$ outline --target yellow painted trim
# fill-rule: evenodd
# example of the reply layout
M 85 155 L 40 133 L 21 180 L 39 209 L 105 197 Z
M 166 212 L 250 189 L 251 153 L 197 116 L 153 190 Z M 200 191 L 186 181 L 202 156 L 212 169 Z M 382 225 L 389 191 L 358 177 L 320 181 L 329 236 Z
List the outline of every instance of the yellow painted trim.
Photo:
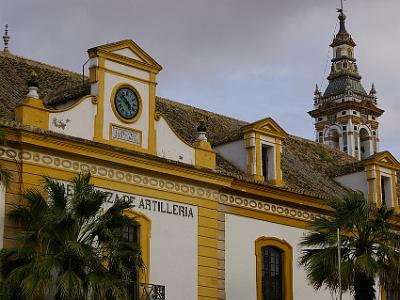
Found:
M 131 210 L 127 210 L 123 213 L 129 217 L 132 217 L 140 226 L 140 244 L 141 256 L 146 269 L 140 271 L 139 276 L 141 282 L 150 282 L 150 257 L 151 223 L 151 219 L 144 214 L 143 213 Z
M 376 171 L 376 188 L 377 202 L 377 206 L 380 207 L 382 206 L 382 200 L 381 183 L 381 176 L 379 166 L 376 166 L 375 173 Z
M 283 300 L 293 300 L 293 277 L 292 270 L 293 250 L 290 244 L 283 240 L 273 237 L 264 237 L 266 236 L 258 238 L 255 242 L 256 267 L 257 289 L 257 300 L 263 300 L 262 289 L 262 248 L 269 246 L 275 247 L 283 251 Z
M 209 143 L 205 141 L 199 141 L 195 143 L 195 162 L 196 166 L 200 167 L 207 168 L 214 170 L 216 167 L 216 154 L 212 149 L 210 143 Z
M 92 57 L 101 54 L 107 54 L 122 59 L 127 63 L 140 62 L 134 59 L 121 55 L 114 53 L 115 51 L 127 48 L 129 49 L 143 61 L 145 65 L 151 67 L 157 71 L 159 71 L 163 68 L 157 62 L 138 45 L 134 41 L 127 39 L 116 42 L 98 46 L 88 50 L 89 56 Z
M 145 84 L 149 85 L 150 84 L 154 84 L 157 82 L 150 80 L 152 79 L 148 80 L 135 76 L 124 73 L 114 70 L 110 69 L 105 67 L 104 70 L 107 74 L 108 73 L 122 77 Z M 152 73 L 148 71 L 142 71 L 144 72 L 148 72 L 149 74 L 149 79 L 153 73 Z M 132 68 L 134 69 L 133 66 Z
M 111 106 L 115 116 L 121 121 L 125 123 L 131 124 L 135 122 L 140 118 L 142 111 L 143 102 L 142 101 L 141 96 L 137 89 L 131 85 L 132 84 L 122 82 L 122 83 L 117 84 L 113 89 L 111 93 L 111 99 L 110 97 Z M 137 98 L 138 102 L 138 109 L 137 113 L 133 118 L 129 119 L 127 119 L 123 117 L 119 114 L 115 105 L 115 96 L 118 91 L 123 88 L 125 88 L 133 90 Z
M 281 215 L 273 214 L 263 211 L 251 210 L 253 209 L 225 205 L 225 213 L 250 218 L 254 220 L 261 220 L 287 226 L 294 227 L 292 228 L 309 229 L 311 224 L 305 220 L 301 220 L 293 218 L 289 216 L 285 216 Z
M 156 73 L 156 74 L 161 70 L 154 67 L 156 66 L 151 65 L 146 62 L 142 62 L 137 60 L 114 53 L 103 51 L 105 50 L 98 50 L 97 53 L 98 57 L 101 57 L 114 62 L 126 65 L 143 70 Z
M 392 196 L 393 202 L 393 206 L 396 208 L 400 207 L 399 206 L 398 200 L 397 187 L 397 172 L 394 170 L 392 170 L 392 174 L 391 178 L 392 182 L 392 192 L 393 198 Z
M 155 122 L 156 117 L 155 116 L 155 106 L 156 106 L 155 102 L 156 94 L 156 76 L 154 73 L 150 73 L 150 81 L 152 82 L 149 86 L 149 115 L 148 122 L 149 120 L 148 133 L 148 149 L 150 154 L 156 155 L 157 153 L 156 127 Z
M 283 184 L 282 174 L 281 167 L 281 147 L 280 140 L 277 138 L 275 138 L 275 149 L 276 157 L 275 155 L 276 161 L 275 159 L 276 185 L 282 186 Z
M 95 119 L 94 136 L 94 140 L 100 142 L 104 142 L 103 136 L 104 116 L 104 109 L 105 101 L 104 97 L 105 91 L 105 73 L 103 67 L 104 69 L 105 62 L 104 58 L 100 57 L 98 57 L 98 67 L 96 67 L 96 73 L 98 77 L 98 86 L 97 109 Z
M 262 173 L 262 167 L 261 148 L 261 144 L 260 135 L 257 131 L 255 134 L 255 142 L 256 160 L 256 173 L 255 175 L 259 177 L 259 179 L 265 180 Z
M 242 127 L 242 131 L 243 133 L 252 132 L 257 132 L 267 135 L 265 136 L 270 136 L 278 138 L 283 139 L 288 135 L 279 125 L 279 124 L 272 119 L 273 118 L 268 117 Z M 264 127 L 269 127 L 273 129 L 264 129 Z
M 131 148 L 135 150 L 138 150 L 141 149 L 142 143 L 142 131 L 132 128 L 128 127 L 113 123 L 110 123 L 109 126 L 109 140 L 113 142 L 116 142 L 125 148 L 127 147 Z M 112 138 L 112 127 L 117 127 L 126 130 L 133 131 L 139 134 L 139 144 L 129 143 L 131 142 L 125 142 L 121 140 L 117 140 Z
M 15 111 L 15 116 L 16 120 L 20 122 L 24 125 L 30 125 L 39 128 L 43 129 L 48 130 L 49 122 L 49 110 L 44 107 L 42 100 L 28 97 L 24 99 L 21 103 L 16 106 Z

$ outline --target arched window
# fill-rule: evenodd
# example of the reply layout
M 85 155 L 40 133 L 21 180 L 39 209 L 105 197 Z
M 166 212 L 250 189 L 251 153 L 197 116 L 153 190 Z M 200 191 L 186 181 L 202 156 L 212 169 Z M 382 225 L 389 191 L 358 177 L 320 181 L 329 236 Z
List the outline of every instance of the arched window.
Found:
M 293 300 L 292 281 L 292 248 L 286 241 L 275 238 L 263 237 L 257 239 L 255 244 L 256 248 L 257 272 L 257 300 Z
M 140 282 L 148 282 L 149 278 L 150 260 L 150 249 L 151 227 L 151 220 L 145 215 L 141 213 L 130 210 L 127 210 L 123 213 L 127 216 L 134 218 L 137 224 L 131 227 L 124 228 L 123 234 L 132 242 L 140 245 L 141 255 L 142 260 L 144 264 L 145 269 L 139 272 L 137 280 Z
M 361 155 L 361 159 L 364 159 L 372 155 L 370 140 L 370 136 L 368 131 L 364 128 L 363 127 L 360 131 L 359 135 L 360 137 L 360 145 Z

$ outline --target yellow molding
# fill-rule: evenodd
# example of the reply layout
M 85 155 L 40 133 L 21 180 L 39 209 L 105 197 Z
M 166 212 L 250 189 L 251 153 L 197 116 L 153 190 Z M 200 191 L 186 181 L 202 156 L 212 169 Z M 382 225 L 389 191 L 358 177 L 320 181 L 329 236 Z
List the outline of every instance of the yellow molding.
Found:
M 290 226 L 295 228 L 306 229 L 310 229 L 310 223 L 306 221 L 300 220 L 295 219 L 290 217 L 273 214 L 266 212 L 259 211 L 243 208 L 230 206 L 226 206 L 226 213 L 239 216 L 246 217 L 253 219 L 261 220 L 270 222 L 282 225 Z
M 143 62 L 121 55 L 113 53 L 110 53 L 102 50 L 98 50 L 100 51 L 97 51 L 97 56 L 111 61 L 125 65 L 128 65 L 132 67 L 157 74 L 159 73 L 160 69 L 152 65 L 145 62 Z M 89 55 L 90 58 L 96 57 L 96 55 Z
M 276 180 L 275 184 L 282 187 L 283 183 L 281 168 L 281 147 L 280 140 L 276 138 L 275 141 L 275 145 L 276 159 L 275 163 L 276 175 Z
M 257 300 L 261 300 L 264 299 L 262 292 L 262 258 L 263 260 L 262 250 L 264 247 L 271 246 L 280 249 L 283 253 L 283 300 L 293 300 L 293 267 L 292 263 L 293 259 L 293 250 L 291 245 L 284 240 L 279 239 L 274 237 L 259 237 L 255 242 L 256 267 L 257 289 Z
M 376 190 L 377 202 L 377 206 L 380 207 L 382 206 L 382 199 L 381 182 L 381 178 L 379 166 L 376 166 L 375 173 L 376 171 Z
M 157 155 L 157 138 L 156 134 L 155 117 L 155 109 L 156 103 L 155 105 L 156 91 L 156 76 L 154 73 L 150 73 L 150 80 L 155 83 L 153 83 L 149 85 L 149 115 L 148 122 L 149 120 L 148 133 L 148 145 L 149 153 L 154 154 L 152 155 Z
M 255 134 L 255 142 L 256 160 L 256 174 L 254 175 L 258 176 L 257 180 L 261 179 L 263 182 L 265 179 L 262 173 L 262 167 L 261 148 L 261 144 L 260 135 L 257 131 Z
M 198 293 L 199 297 L 202 296 L 210 297 L 215 298 L 217 298 L 218 295 L 217 290 L 216 288 L 212 288 L 199 285 L 198 288 Z
M 400 207 L 399 206 L 398 200 L 397 187 L 397 174 L 395 170 L 392 170 L 391 180 L 392 182 L 392 186 L 393 202 L 393 206 L 396 208 Z
M 198 269 L 199 276 L 205 276 L 214 277 L 218 277 L 218 270 L 216 266 L 215 267 L 207 266 L 200 266 L 199 264 Z
M 161 65 L 160 65 L 147 53 L 137 44 L 133 41 L 129 39 L 125 39 L 127 40 L 123 40 L 115 42 L 102 45 L 89 49 L 88 53 L 90 57 L 94 57 L 100 53 L 107 53 L 116 57 L 121 57 L 128 62 L 132 61 L 134 62 L 138 62 L 137 60 L 124 56 L 114 53 L 115 51 L 127 48 L 129 49 L 143 61 L 148 65 L 151 66 L 158 71 L 162 69 Z
M 150 84 L 156 84 L 156 82 L 151 79 L 150 79 L 154 74 L 150 72 L 148 72 L 149 74 L 149 80 L 148 80 L 135 76 L 124 73 L 114 70 L 104 67 L 105 68 L 97 67 L 102 69 L 107 73 L 119 76 L 128 79 L 142 83 L 149 85 Z
M 105 93 L 104 80 L 105 82 L 105 73 L 104 68 L 105 62 L 104 58 L 100 57 L 98 57 L 98 67 L 96 67 L 96 71 L 98 83 L 97 109 L 95 118 L 94 131 L 94 140 L 97 141 L 102 141 L 103 139 L 104 114 L 104 109 L 105 101 L 104 97 Z

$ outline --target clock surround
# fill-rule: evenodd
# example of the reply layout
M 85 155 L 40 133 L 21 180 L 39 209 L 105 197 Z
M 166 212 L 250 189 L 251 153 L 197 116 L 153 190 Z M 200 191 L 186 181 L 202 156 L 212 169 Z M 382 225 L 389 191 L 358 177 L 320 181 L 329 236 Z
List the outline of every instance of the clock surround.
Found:
M 125 123 L 132 123 L 136 122 L 139 118 L 141 114 L 142 108 L 142 101 L 139 92 L 133 86 L 129 84 L 123 83 L 115 86 L 111 94 L 110 102 L 115 116 L 121 121 Z M 130 111 L 126 111 L 127 106 Z

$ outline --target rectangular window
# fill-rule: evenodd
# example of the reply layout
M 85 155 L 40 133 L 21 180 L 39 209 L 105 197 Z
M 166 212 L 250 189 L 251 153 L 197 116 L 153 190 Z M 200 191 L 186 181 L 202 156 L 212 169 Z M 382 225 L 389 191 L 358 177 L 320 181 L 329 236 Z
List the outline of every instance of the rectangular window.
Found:
M 381 176 L 381 196 L 382 204 L 385 205 L 390 208 L 393 207 L 392 199 L 391 186 L 390 182 L 390 178 L 391 177 Z
M 265 181 L 267 181 L 274 178 L 274 147 L 266 145 L 262 145 L 262 174 L 264 177 Z

